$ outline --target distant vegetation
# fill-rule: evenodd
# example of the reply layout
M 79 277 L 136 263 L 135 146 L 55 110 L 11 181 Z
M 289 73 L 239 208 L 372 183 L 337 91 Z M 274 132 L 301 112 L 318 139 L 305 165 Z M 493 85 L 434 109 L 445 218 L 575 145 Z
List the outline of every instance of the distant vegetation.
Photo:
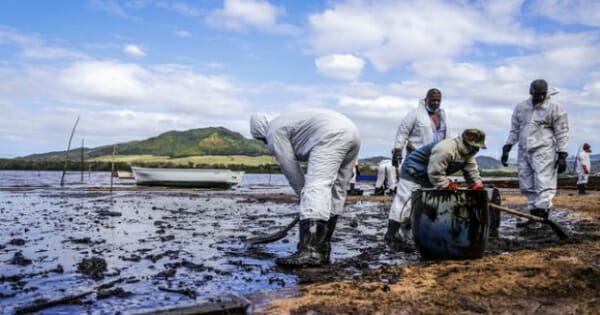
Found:
M 116 144 L 118 155 L 141 155 L 164 156 L 175 158 L 194 156 L 219 155 L 223 156 L 232 155 L 261 156 L 269 154 L 268 150 L 262 142 L 245 138 L 240 134 L 221 127 L 212 127 L 182 131 L 169 131 L 152 138 L 140 141 L 133 141 Z M 113 145 L 107 145 L 94 148 L 84 148 L 84 159 L 89 159 L 112 155 Z M 46 153 L 29 155 L 18 159 L 38 161 L 45 160 L 64 160 L 65 150 Z M 69 151 L 69 157 L 73 160 L 80 160 L 81 148 L 76 148 Z
M 221 127 L 212 127 L 182 131 L 170 131 L 145 140 L 120 143 L 116 144 L 117 154 L 115 158 L 116 168 L 122 170 L 129 169 L 131 165 L 151 167 L 199 168 L 226 168 L 251 172 L 280 172 L 277 162 L 270 154 L 267 148 L 262 142 L 246 138 L 240 134 Z M 64 162 L 65 151 L 56 151 L 11 159 L 0 159 L 0 169 L 33 170 L 62 170 Z M 113 145 L 107 145 L 93 148 L 84 148 L 84 155 L 85 161 L 84 169 L 101 170 L 105 171 L 111 168 Z M 483 176 L 516 176 L 516 168 L 513 164 L 505 169 L 497 159 L 487 156 L 478 156 L 477 160 Z M 377 156 L 359 160 L 362 174 L 376 174 L 377 166 L 381 160 L 391 158 L 384 156 Z M 69 170 L 80 170 L 80 162 L 81 148 L 76 148 L 69 151 Z M 600 171 L 600 155 L 592 155 L 593 172 Z M 569 169 L 573 170 L 573 156 L 569 160 Z

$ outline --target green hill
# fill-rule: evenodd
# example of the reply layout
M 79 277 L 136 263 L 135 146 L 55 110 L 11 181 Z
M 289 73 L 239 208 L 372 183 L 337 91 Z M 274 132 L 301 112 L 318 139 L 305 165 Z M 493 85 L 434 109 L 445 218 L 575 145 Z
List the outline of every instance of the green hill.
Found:
M 116 144 L 118 155 L 142 155 L 165 156 L 176 158 L 192 156 L 239 155 L 256 156 L 269 154 L 268 150 L 262 142 L 245 138 L 240 134 L 221 127 L 211 127 L 181 131 L 169 131 L 154 137 L 145 140 L 120 143 Z M 104 156 L 112 155 L 113 145 L 107 145 L 94 148 L 84 148 L 84 155 L 86 160 Z M 51 152 L 20 157 L 19 159 L 38 161 L 45 160 L 64 160 L 65 151 Z M 69 158 L 75 160 L 80 159 L 81 148 L 75 148 L 69 151 Z

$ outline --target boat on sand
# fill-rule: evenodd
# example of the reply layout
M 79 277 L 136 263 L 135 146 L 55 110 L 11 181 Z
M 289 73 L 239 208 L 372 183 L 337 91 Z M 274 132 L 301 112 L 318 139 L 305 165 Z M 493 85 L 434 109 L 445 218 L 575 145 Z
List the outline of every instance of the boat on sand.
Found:
M 137 185 L 154 186 L 167 186 L 176 187 L 199 188 L 223 188 L 228 189 L 238 184 L 242 179 L 244 172 L 218 169 L 183 169 L 161 168 L 154 168 L 132 167 L 135 179 Z

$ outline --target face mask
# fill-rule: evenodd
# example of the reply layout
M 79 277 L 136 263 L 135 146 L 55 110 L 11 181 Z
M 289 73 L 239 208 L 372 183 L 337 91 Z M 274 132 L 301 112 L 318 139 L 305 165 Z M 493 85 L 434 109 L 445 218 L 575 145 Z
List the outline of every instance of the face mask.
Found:
M 430 113 L 435 113 L 439 111 L 439 107 L 434 109 L 429 106 L 429 104 L 426 104 L 425 106 L 427 111 Z
M 481 148 L 476 147 L 472 147 L 471 150 L 471 154 L 474 155 L 478 153 L 480 149 Z

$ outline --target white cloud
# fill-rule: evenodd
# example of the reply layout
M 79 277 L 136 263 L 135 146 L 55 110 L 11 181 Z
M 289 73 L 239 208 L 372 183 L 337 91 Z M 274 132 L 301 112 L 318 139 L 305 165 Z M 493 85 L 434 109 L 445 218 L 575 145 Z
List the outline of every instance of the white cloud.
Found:
M 182 38 L 187 38 L 191 36 L 191 33 L 189 31 L 185 30 L 176 30 L 175 32 L 174 30 L 174 35 L 175 35 Z
M 196 17 L 200 16 L 200 11 L 193 6 L 181 1 L 168 2 L 164 1 L 155 2 L 157 7 L 167 9 L 178 13 L 184 16 L 191 17 Z
M 146 55 L 146 54 L 142 48 L 134 44 L 128 44 L 123 47 L 123 52 L 131 56 L 138 57 L 142 57 Z
M 533 33 L 523 29 L 510 18 L 497 19 L 492 14 L 506 17 L 507 11 L 512 12 L 518 3 L 508 8 L 484 10 L 446 2 L 435 1 L 380 1 L 376 2 L 366 1 L 346 1 L 334 3 L 332 7 L 309 17 L 309 25 L 311 32 L 309 43 L 311 50 L 316 54 L 341 53 L 351 53 L 365 56 L 379 70 L 384 71 L 392 67 L 397 67 L 416 60 L 445 59 L 454 57 L 461 54 L 478 42 L 495 45 L 529 46 L 534 41 Z
M 364 59 L 347 54 L 341 55 L 333 54 L 317 58 L 315 64 L 319 72 L 327 76 L 342 80 L 355 80 L 359 78 L 365 65 Z
M 206 21 L 209 25 L 226 28 L 231 30 L 240 31 L 244 31 L 248 28 L 255 28 L 259 30 L 274 33 L 288 34 L 297 32 L 296 28 L 288 24 L 282 23 L 277 20 L 285 14 L 284 8 L 272 5 L 269 1 L 261 0 L 225 0 L 224 5 L 222 9 L 215 10 L 206 16 Z
M 236 95 L 238 90 L 231 81 L 224 77 L 204 75 L 184 66 L 172 65 L 158 65 L 151 67 L 143 67 L 137 64 L 107 61 L 78 62 L 58 73 L 58 80 L 61 89 L 73 96 L 77 96 L 80 101 L 120 105 L 142 109 L 153 108 L 176 112 L 182 112 L 214 116 L 238 113 L 244 109 L 245 105 Z
M 21 49 L 20 56 L 29 59 L 49 60 L 70 59 L 85 59 L 89 58 L 87 55 L 75 50 L 51 45 L 37 36 L 23 34 L 11 28 L 0 25 L 0 45 L 7 44 L 15 45 Z
M 420 61 L 414 63 L 413 68 L 416 74 L 425 78 L 434 78 L 447 80 L 463 84 L 467 84 L 487 80 L 489 75 L 486 68 L 478 64 L 463 62 L 457 63 L 447 60 L 430 60 L 428 61 Z

